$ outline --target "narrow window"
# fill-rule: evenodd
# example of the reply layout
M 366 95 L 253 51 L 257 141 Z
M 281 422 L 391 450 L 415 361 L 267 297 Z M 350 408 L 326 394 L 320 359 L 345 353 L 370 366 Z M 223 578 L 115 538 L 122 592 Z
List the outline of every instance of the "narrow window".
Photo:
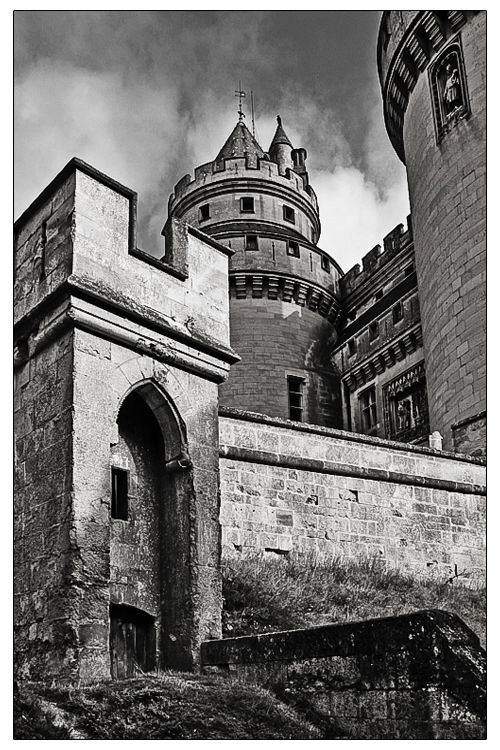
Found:
M 329 273 L 330 273 L 330 261 L 328 257 L 322 254 L 321 259 L 321 266 L 323 270 Z
M 257 235 L 251 234 L 249 234 L 245 236 L 245 249 L 248 250 L 258 250 L 258 239 Z
M 289 240 L 287 246 L 287 253 L 288 255 L 296 257 L 300 257 L 300 252 L 299 245 L 296 241 Z
M 210 208 L 209 204 L 205 204 L 199 207 L 199 220 L 202 221 L 208 220 L 210 217 Z
M 254 198 L 245 196 L 240 198 L 240 213 L 255 213 L 254 204 Z
M 354 355 L 356 353 L 357 349 L 357 344 L 356 339 L 350 339 L 348 342 L 348 356 L 350 357 Z
M 363 429 L 366 431 L 373 429 L 377 423 L 377 414 L 376 403 L 375 388 L 371 387 L 360 394 L 360 406 Z
M 414 271 L 414 265 L 412 264 L 407 267 L 406 268 L 404 272 L 405 276 L 405 277 L 409 277 Z
M 288 206 L 284 205 L 283 208 L 283 219 L 291 223 L 295 223 L 295 210 L 292 208 Z
M 303 406 L 303 393 L 304 379 L 299 377 L 288 376 L 288 388 L 289 410 L 289 418 L 292 420 L 302 422 Z
M 382 299 L 383 295 L 383 290 L 384 289 L 380 290 L 375 294 L 375 300 L 377 301 L 381 299 Z
M 355 309 L 354 309 L 350 311 L 349 312 L 347 315 L 347 319 L 348 321 L 352 321 L 356 319 L 357 315 L 357 313 Z
M 402 303 L 400 302 L 399 302 L 393 307 L 392 312 L 393 323 L 397 323 L 402 320 L 404 316 L 404 312 Z
M 378 321 L 376 321 L 369 325 L 369 340 L 372 341 L 379 337 L 379 325 Z
M 113 519 L 128 520 L 128 471 L 114 467 L 111 468 L 112 489 L 111 516 Z

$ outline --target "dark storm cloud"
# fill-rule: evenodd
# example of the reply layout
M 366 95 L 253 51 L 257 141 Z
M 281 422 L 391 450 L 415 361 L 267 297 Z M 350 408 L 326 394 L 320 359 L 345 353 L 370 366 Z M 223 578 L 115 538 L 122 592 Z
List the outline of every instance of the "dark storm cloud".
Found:
M 158 11 L 83 11 L 37 12 L 23 11 L 15 13 L 16 95 L 16 212 L 20 213 L 71 156 L 76 155 L 139 192 L 140 247 L 160 254 L 160 232 L 166 216 L 166 203 L 173 184 L 198 164 L 213 159 L 235 123 L 237 104 L 233 94 L 241 78 L 245 91 L 255 90 L 258 137 L 266 150 L 274 130 L 276 112 L 282 115 L 286 129 L 295 144 L 308 148 L 311 181 L 318 193 L 323 227 L 321 245 L 347 268 L 405 216 L 408 210 L 404 173 L 384 132 L 376 72 L 375 47 L 379 14 L 370 12 Z

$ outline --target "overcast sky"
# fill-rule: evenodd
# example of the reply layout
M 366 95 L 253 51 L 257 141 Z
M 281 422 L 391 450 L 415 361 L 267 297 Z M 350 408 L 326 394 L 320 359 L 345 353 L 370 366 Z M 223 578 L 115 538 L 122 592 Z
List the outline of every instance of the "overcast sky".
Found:
M 175 182 L 199 164 L 213 159 L 237 121 L 237 100 L 234 93 L 240 79 L 247 94 L 254 90 L 257 140 L 267 151 L 280 113 L 285 129 L 295 146 L 306 146 L 311 183 L 318 196 L 323 231 L 319 243 L 346 271 L 398 223 L 405 223 L 409 211 L 405 172 L 385 133 L 376 67 L 376 42 L 380 13 L 365 11 L 53 11 L 16 11 L 15 16 L 15 212 L 17 217 L 72 156 L 77 156 L 139 193 L 139 248 L 157 255 L 162 254 L 160 231 L 166 218 L 168 197 Z M 245 122 L 251 127 L 250 112 Z

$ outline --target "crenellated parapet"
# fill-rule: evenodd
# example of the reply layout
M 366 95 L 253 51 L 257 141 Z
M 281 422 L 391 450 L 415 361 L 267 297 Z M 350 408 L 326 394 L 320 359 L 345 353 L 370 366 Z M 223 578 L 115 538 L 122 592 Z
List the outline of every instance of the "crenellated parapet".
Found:
M 425 72 L 433 56 L 444 46 L 447 41 L 457 34 L 471 16 L 479 11 L 417 11 L 413 10 L 397 11 L 384 11 L 382 17 L 379 32 L 377 53 L 379 78 L 381 83 L 384 106 L 384 114 L 387 130 L 392 143 L 400 159 L 406 163 L 403 139 L 403 127 L 409 98 L 421 74 Z
M 361 263 L 354 266 L 340 279 L 340 290 L 342 296 L 346 296 L 362 285 L 373 276 L 373 274 L 393 259 L 400 251 L 408 247 L 413 242 L 411 215 L 407 216 L 407 228 L 405 229 L 402 223 L 398 225 L 384 237 L 383 244 L 383 251 L 381 246 L 377 245 L 362 258 Z
M 267 182 L 271 181 L 281 186 L 287 191 L 292 190 L 318 213 L 318 204 L 315 192 L 310 185 L 305 185 L 302 177 L 292 169 L 286 169 L 285 174 L 280 174 L 278 164 L 266 159 L 251 156 L 227 159 L 210 162 L 197 167 L 194 172 L 194 177 L 188 174 L 178 181 L 169 199 L 169 212 L 188 197 L 207 186 L 215 186 L 230 179 L 236 187 L 235 180 L 259 180 Z

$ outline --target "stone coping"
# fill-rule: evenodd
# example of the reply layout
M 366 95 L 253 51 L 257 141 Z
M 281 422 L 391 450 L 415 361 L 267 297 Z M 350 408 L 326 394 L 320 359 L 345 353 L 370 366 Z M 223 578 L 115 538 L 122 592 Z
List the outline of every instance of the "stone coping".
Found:
M 308 628 L 206 641 L 201 644 L 202 665 L 214 665 L 243 663 L 247 664 L 273 661 L 306 659 L 333 656 L 369 655 L 415 647 L 418 640 L 425 639 L 426 634 L 432 642 L 439 636 L 446 638 L 450 644 L 471 644 L 482 651 L 478 637 L 457 615 L 441 610 L 423 610 L 407 614 L 350 622 L 338 623 Z
M 172 272 L 171 267 L 157 258 L 136 247 L 136 225 L 137 203 L 137 192 L 125 186 L 77 157 L 73 157 L 33 201 L 14 223 L 15 232 L 42 206 L 46 203 L 61 184 L 74 172 L 78 170 L 89 176 L 109 188 L 129 199 L 131 206 L 130 212 L 129 243 L 129 250 L 134 254 L 168 273 Z M 188 232 L 212 247 L 230 257 L 234 254 L 233 250 L 215 240 L 197 228 L 188 225 Z
M 487 465 L 484 457 L 477 457 L 445 451 L 440 451 L 423 446 L 419 446 L 385 439 L 312 424 L 297 422 L 277 417 L 271 417 L 261 414 L 237 409 L 230 407 L 220 407 L 219 416 L 233 419 L 237 419 L 300 432 L 325 436 L 347 441 L 372 445 L 378 447 L 405 452 L 420 454 L 470 463 L 478 465 Z

